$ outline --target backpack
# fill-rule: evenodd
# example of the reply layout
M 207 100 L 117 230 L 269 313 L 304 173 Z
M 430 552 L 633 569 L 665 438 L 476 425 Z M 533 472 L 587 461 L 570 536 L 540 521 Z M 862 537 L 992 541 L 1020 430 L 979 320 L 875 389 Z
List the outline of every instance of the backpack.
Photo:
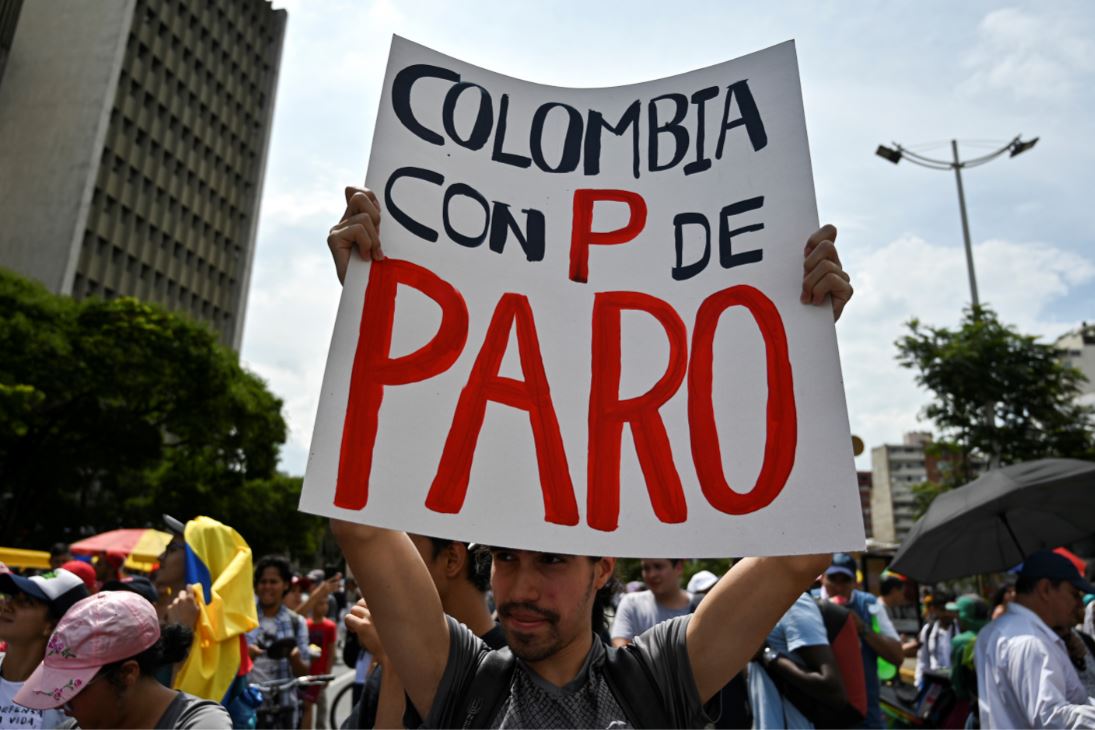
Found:
M 842 728 L 858 726 L 867 714 L 867 697 L 864 668 L 859 638 L 848 608 L 820 599 L 817 603 L 821 613 L 828 640 L 844 685 L 847 701 L 842 707 L 832 707 L 809 696 L 797 688 L 785 683 L 779 683 L 781 692 L 818 728 Z
M 638 652 L 629 646 L 620 648 L 607 647 L 603 674 L 611 692 L 623 710 L 631 726 L 637 728 L 647 727 L 660 728 L 671 727 L 671 720 L 661 699 L 661 693 L 652 675 Z M 516 659 L 507 646 L 483 655 L 466 692 L 457 704 L 450 716 L 439 718 L 439 727 L 464 728 L 486 728 L 499 710 L 504 700 L 509 694 L 511 679 L 516 667 Z

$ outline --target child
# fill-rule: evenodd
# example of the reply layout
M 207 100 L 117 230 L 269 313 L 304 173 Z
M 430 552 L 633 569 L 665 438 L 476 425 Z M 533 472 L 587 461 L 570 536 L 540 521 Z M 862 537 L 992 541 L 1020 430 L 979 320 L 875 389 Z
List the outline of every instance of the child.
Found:
M 328 673 L 332 666 L 337 634 L 336 624 L 327 615 L 328 605 L 326 601 L 320 601 L 313 607 L 312 614 L 307 621 L 310 647 L 314 653 L 308 673 L 315 675 Z M 317 685 L 300 689 L 303 707 L 302 730 L 325 727 L 326 702 L 325 701 L 324 686 Z M 318 704 L 318 718 L 315 712 Z

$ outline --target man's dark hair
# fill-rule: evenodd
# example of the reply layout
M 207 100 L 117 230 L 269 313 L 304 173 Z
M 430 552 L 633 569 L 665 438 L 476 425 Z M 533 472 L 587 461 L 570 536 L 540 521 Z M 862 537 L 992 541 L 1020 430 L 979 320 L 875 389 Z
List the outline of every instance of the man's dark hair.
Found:
M 283 595 L 288 593 L 291 587 L 292 579 L 292 574 L 291 565 L 286 557 L 275 555 L 265 555 L 256 562 L 254 570 L 254 584 L 256 585 L 267 568 L 275 568 L 286 585 L 286 589 Z
M 1034 592 L 1038 584 L 1043 578 L 1020 575 L 1015 584 L 1015 590 L 1017 595 L 1028 595 Z M 1050 579 L 1049 580 L 1052 587 L 1057 588 L 1062 582 L 1066 582 L 1066 579 Z
M 893 576 L 889 576 L 882 579 L 880 585 L 880 596 L 886 596 L 896 589 L 900 589 L 903 593 L 906 582 L 903 580 Z
M 612 599 L 621 588 L 621 584 L 613 574 L 603 587 L 596 592 L 592 609 L 592 630 L 595 635 L 599 636 L 607 631 L 608 627 L 606 613 L 608 606 L 612 605 Z
M 69 544 L 62 542 L 57 542 L 49 550 L 51 557 L 57 557 L 71 552 Z
M 467 569 L 466 578 L 480 593 L 486 593 L 490 587 L 491 557 L 489 548 L 480 544 L 476 544 L 471 548 L 467 550 Z M 433 537 L 429 537 L 432 547 L 432 559 L 436 560 L 441 554 L 445 550 L 456 541 Z M 469 543 L 460 542 L 467 548 Z
M 683 563 L 684 559 L 680 558 L 645 558 L 642 560 L 665 560 L 671 563 L 671 567 L 676 567 Z M 641 559 L 640 562 L 641 565 Z

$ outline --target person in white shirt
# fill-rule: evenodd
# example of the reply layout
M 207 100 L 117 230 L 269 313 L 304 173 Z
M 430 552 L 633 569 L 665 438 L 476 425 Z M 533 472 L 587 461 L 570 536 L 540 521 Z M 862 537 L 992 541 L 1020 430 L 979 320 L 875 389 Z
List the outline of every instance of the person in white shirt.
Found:
M 675 617 L 689 614 L 693 609 L 691 603 L 692 595 L 681 587 L 683 572 L 683 559 L 641 559 L 642 576 L 649 590 L 625 594 L 618 607 L 611 630 L 612 645 L 616 647 L 627 646 L 635 638 L 657 624 Z
M 918 637 L 918 647 L 914 681 L 917 688 L 923 689 L 925 672 L 947 670 L 951 667 L 951 641 L 957 633 L 954 612 L 947 610 L 947 605 L 954 601 L 954 596 L 949 594 L 937 594 L 932 602 L 934 618 L 923 626 Z
M 1068 559 L 1048 550 L 1039 550 L 1026 558 L 1016 586 L 1016 597 L 1003 616 L 987 625 L 977 637 L 975 661 L 978 679 L 980 721 L 983 728 L 1041 727 L 1048 728 L 1095 727 L 1095 699 L 1088 696 L 1069 658 L 1065 644 L 1054 629 L 1072 624 L 1083 593 L 1095 591 Z

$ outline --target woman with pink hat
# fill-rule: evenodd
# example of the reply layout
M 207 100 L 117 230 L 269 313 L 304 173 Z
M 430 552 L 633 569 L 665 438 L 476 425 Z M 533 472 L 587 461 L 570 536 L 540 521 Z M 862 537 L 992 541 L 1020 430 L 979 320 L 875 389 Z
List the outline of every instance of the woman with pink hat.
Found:
M 185 657 L 194 636 L 188 627 L 168 624 L 162 633 L 155 609 L 145 598 L 129 591 L 100 592 L 82 600 L 69 609 L 50 637 L 44 658 L 16 695 L 13 701 L 25 707 L 42 710 L 61 708 L 76 719 L 81 728 L 231 728 L 231 720 L 226 710 L 220 704 L 164 687 L 152 676 L 158 667 L 179 661 Z

